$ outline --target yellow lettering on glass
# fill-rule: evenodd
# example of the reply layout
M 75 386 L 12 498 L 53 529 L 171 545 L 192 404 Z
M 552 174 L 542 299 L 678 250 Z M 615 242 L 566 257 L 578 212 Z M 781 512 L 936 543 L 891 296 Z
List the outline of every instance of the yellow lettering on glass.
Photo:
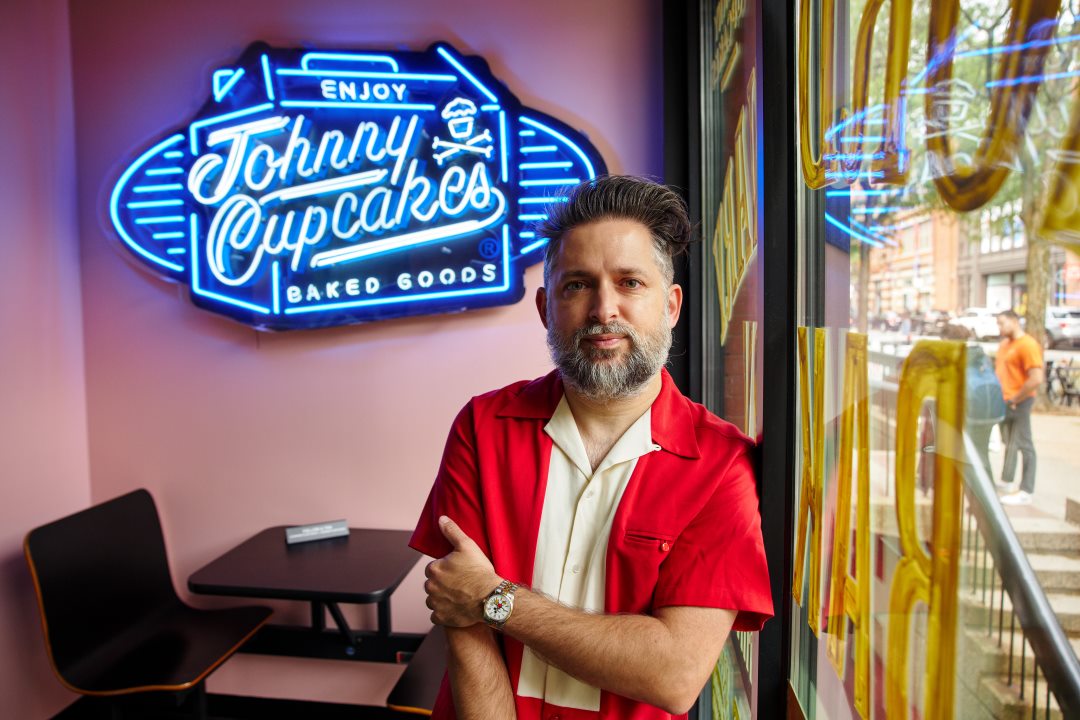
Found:
M 746 0 L 718 0 L 714 6 L 713 23 L 713 40 L 714 44 L 710 62 L 710 80 L 713 90 L 725 90 L 737 66 L 740 53 L 740 45 L 737 38 L 739 27 L 746 10 Z
M 820 328 L 814 330 L 813 390 L 813 404 L 810 400 L 808 341 L 809 328 L 800 327 L 797 334 L 802 436 L 802 467 L 798 525 L 796 537 L 794 574 L 792 584 L 792 592 L 795 602 L 801 606 L 805 567 L 808 521 L 812 518 L 809 559 L 810 571 L 807 606 L 808 624 L 816 637 L 820 632 L 820 600 L 822 501 L 824 485 L 824 384 L 826 331 Z
M 847 619 L 851 620 L 855 639 L 854 674 L 855 709 L 863 719 L 869 717 L 870 639 L 870 475 L 867 335 L 849 331 L 846 342 L 837 480 L 837 507 L 834 528 L 832 566 L 829 584 L 829 602 L 827 609 L 828 654 L 840 678 L 844 677 Z M 855 530 L 855 575 L 850 577 L 848 570 L 850 566 L 852 473 L 853 454 L 857 454 L 858 470 L 855 491 L 857 499 Z
M 734 661 L 730 648 L 726 645 L 720 657 L 711 674 L 712 716 L 713 720 L 726 720 L 730 715 L 726 712 L 728 707 L 734 704 L 735 700 L 733 687 L 734 683 Z
M 725 344 L 739 290 L 757 247 L 757 140 L 755 71 L 751 71 L 746 93 L 747 101 L 741 111 L 736 125 L 734 151 L 727 164 L 722 201 L 717 213 L 712 242 L 712 259 L 714 267 L 720 311 L 720 344 Z
M 870 0 L 864 5 L 853 55 L 852 112 L 835 107 L 835 0 L 819 0 L 820 32 L 812 33 L 813 0 L 800 0 L 797 79 L 802 173 L 807 186 L 817 189 L 845 178 L 856 178 L 865 157 L 872 157 L 871 166 L 881 183 L 902 184 L 907 181 L 908 161 L 904 144 L 907 79 L 911 42 L 912 0 L 892 0 L 890 5 L 887 54 L 882 104 L 873 106 L 868 96 L 873 37 L 884 0 Z M 1012 0 L 1008 31 L 1001 44 L 1016 50 L 1002 54 L 990 88 L 989 120 L 971 163 L 953 153 L 947 118 L 938 111 L 951 92 L 955 48 L 959 40 L 960 0 L 931 1 L 925 85 L 936 90 L 925 94 L 926 116 L 944 124 L 944 129 L 927 134 L 927 149 L 939 168 L 933 179 L 941 197 L 954 210 L 969 211 L 981 207 L 997 193 L 1012 168 L 1042 81 L 1042 73 L 1061 0 Z M 869 114 L 880 107 L 884 115 L 884 133 L 878 153 L 863 153 L 863 139 Z M 1060 193 L 1050 198 L 1046 215 L 1058 213 L 1056 201 L 1076 191 L 1069 176 L 1080 171 L 1070 166 L 1070 173 L 1058 173 Z M 818 62 L 816 117 L 811 117 L 810 102 L 813 94 L 811 46 L 815 34 L 821 38 Z M 1074 165 L 1077 159 L 1067 140 L 1061 155 Z M 843 152 L 836 152 L 835 131 L 844 128 Z M 819 154 L 815 155 L 811 131 L 816 125 Z M 1076 243 L 1076 237 L 1057 234 L 1055 240 Z M 837 158 L 832 174 L 825 159 L 831 154 Z M 1076 233 L 1080 219 L 1067 227 Z M 1061 220 L 1048 219 L 1048 230 Z M 1072 128 L 1076 128 L 1078 116 L 1074 113 Z
M 736 232 L 736 210 L 734 204 L 733 166 L 735 161 L 733 157 L 728 163 L 724 184 L 723 197 L 721 207 L 721 221 L 719 227 L 722 231 L 716 254 L 722 325 L 721 332 L 721 343 L 725 342 L 736 299 L 736 291 L 734 271 L 734 245 L 731 241 Z
M 811 88 L 810 69 L 812 65 L 810 54 L 811 40 L 814 35 L 811 31 L 812 12 L 810 0 L 800 0 L 799 7 L 798 81 L 798 112 L 803 178 L 809 187 L 817 189 L 830 184 L 833 180 L 826 175 L 824 156 L 831 152 L 826 133 L 834 121 L 834 87 L 835 69 L 833 39 L 835 35 L 835 0 L 820 0 L 820 31 L 815 35 L 819 38 L 818 77 L 818 101 L 815 118 L 811 118 L 810 103 Z M 817 127 L 818 154 L 814 153 L 814 140 L 811 136 L 812 127 Z
M 739 267 L 744 270 L 755 253 L 757 247 L 758 171 L 755 70 L 752 70 L 747 85 L 747 103 L 745 107 L 745 116 L 737 127 L 735 153 L 740 189 L 736 196 L 738 205 L 739 237 L 735 239 L 739 254 Z
M 1080 92 L 1074 96 L 1069 127 L 1070 128 L 1057 155 L 1057 162 L 1049 193 L 1040 229 L 1040 235 L 1046 239 L 1063 245 L 1072 252 L 1080 253 Z
M 758 325 L 756 321 L 743 321 L 743 332 L 744 414 L 743 433 L 750 437 L 757 437 L 756 403 L 757 397 L 756 385 L 757 343 L 756 339 Z
M 961 342 L 924 340 L 917 343 L 903 364 L 898 392 L 896 416 L 896 505 L 901 555 L 893 576 L 890 593 L 886 675 L 886 715 L 891 718 L 908 717 L 910 622 L 916 602 L 927 605 L 927 641 L 923 719 L 928 720 L 951 720 L 954 709 L 958 583 L 961 536 L 962 484 L 959 461 L 963 458 L 962 437 L 964 415 L 966 348 Z M 915 510 L 918 417 L 926 400 L 934 400 L 935 442 L 933 522 L 930 545 L 932 553 L 927 553 L 918 535 Z
M 854 55 L 852 93 L 852 107 L 863 108 L 869 107 L 868 103 L 873 40 L 878 14 L 885 0 L 868 0 L 864 8 L 858 31 Z M 864 111 L 850 117 L 850 129 L 845 129 L 843 143 L 845 153 L 858 158 L 863 154 L 865 131 L 868 118 Z M 886 68 L 885 92 L 888 94 L 894 83 L 898 82 L 891 73 L 897 72 L 891 61 Z M 852 163 L 846 165 L 844 169 L 856 174 L 859 165 Z M 894 15 L 902 10 L 902 3 L 898 2 L 892 5 Z M 886 128 L 888 138 L 895 136 L 891 128 Z M 905 48 L 903 57 L 907 57 Z
M 997 193 L 1011 170 L 1011 165 L 1025 132 L 1041 81 L 1035 79 L 1040 77 L 1046 56 L 1052 44 L 1048 41 L 1054 31 L 1060 0 L 1013 0 L 1007 35 L 1002 44 L 1017 50 L 1002 54 L 996 77 L 1000 82 L 991 83 L 988 122 L 971 164 L 959 164 L 950 149 L 948 114 L 937 113 L 937 120 L 943 125 L 939 131 L 927 134 L 927 150 L 941 163 L 944 172 L 935 174 L 934 181 L 943 200 L 955 210 L 968 211 L 981 207 Z M 927 55 L 928 87 L 950 88 L 960 8 L 959 0 L 938 0 L 930 4 L 930 35 Z M 933 116 L 943 99 L 930 92 L 925 99 L 927 117 Z M 1032 82 L 1012 82 L 1019 79 Z

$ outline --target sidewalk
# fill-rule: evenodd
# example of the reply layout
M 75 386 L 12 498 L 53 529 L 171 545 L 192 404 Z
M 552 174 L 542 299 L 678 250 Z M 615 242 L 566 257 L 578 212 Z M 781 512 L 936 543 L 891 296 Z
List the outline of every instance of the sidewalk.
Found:
M 1018 518 L 1065 518 L 1066 498 L 1070 496 L 1080 501 L 1080 415 L 1038 414 L 1032 415 L 1032 428 L 1037 457 L 1035 490 L 1032 504 L 1027 506 L 1005 506 L 1008 516 Z M 992 443 L 990 457 L 995 480 L 1000 480 L 1000 473 L 1003 460 L 1003 447 L 995 451 Z M 1019 461 L 1013 485 L 1017 485 L 1022 471 Z

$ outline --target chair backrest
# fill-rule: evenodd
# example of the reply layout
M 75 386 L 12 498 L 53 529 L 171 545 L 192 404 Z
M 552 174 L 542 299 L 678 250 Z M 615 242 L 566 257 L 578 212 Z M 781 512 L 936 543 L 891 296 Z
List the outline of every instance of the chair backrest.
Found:
M 158 515 L 154 501 L 148 491 L 140 489 L 32 530 L 26 537 L 24 548 L 38 595 L 46 637 L 56 670 L 64 677 L 64 671 L 141 621 L 179 602 L 172 584 Z

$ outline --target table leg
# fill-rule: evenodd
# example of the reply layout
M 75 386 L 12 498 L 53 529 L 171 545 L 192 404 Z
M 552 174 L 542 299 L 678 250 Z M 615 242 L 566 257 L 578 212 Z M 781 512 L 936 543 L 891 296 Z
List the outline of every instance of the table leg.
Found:
M 377 603 L 378 609 L 378 634 L 384 636 L 388 636 L 391 631 L 391 617 L 390 598 L 386 597 Z
M 311 601 L 311 625 L 314 630 L 320 632 L 325 630 L 325 613 L 324 604 L 320 601 Z
M 350 648 L 356 648 L 356 638 L 354 633 L 348 624 L 337 603 L 331 602 L 327 602 L 326 606 L 338 627 L 340 632 L 346 639 Z

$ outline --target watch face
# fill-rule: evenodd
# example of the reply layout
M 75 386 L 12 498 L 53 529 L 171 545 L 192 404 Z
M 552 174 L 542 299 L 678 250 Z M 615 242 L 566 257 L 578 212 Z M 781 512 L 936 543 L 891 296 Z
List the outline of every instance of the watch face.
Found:
M 490 596 L 485 602 L 485 615 L 489 621 L 499 623 L 504 622 L 509 616 L 512 608 L 512 604 L 507 597 L 501 594 Z

